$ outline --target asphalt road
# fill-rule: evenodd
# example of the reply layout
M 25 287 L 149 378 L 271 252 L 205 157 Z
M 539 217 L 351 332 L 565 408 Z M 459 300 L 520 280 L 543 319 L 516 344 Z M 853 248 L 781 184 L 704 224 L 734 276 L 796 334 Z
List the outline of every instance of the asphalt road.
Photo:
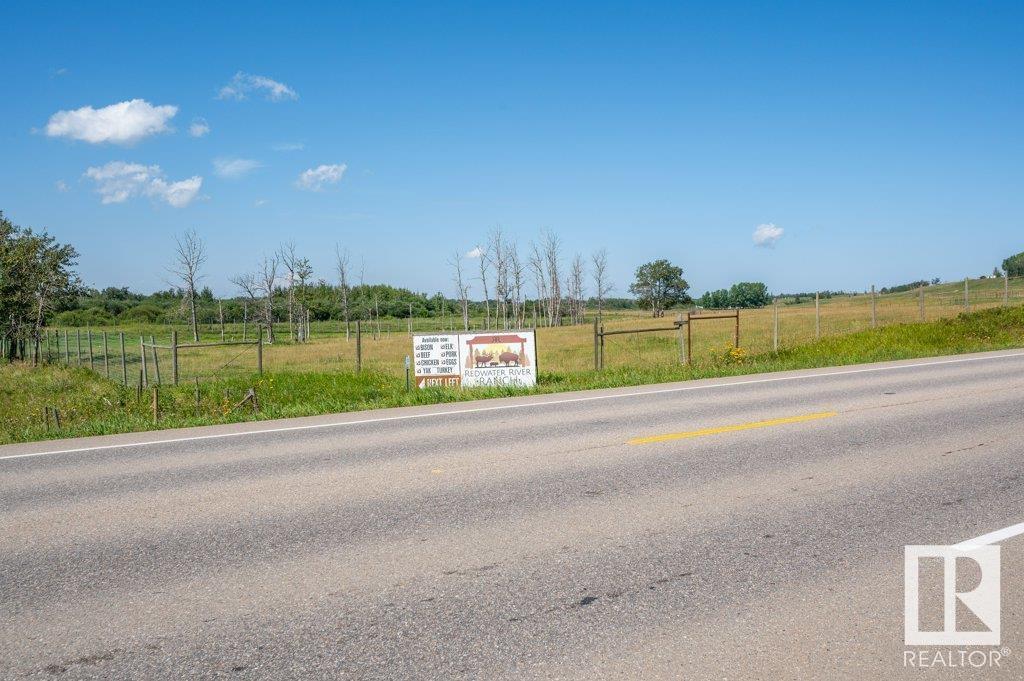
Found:
M 7 678 L 241 678 L 932 678 L 966 670 L 908 668 L 903 637 L 903 545 L 953 544 L 1024 521 L 1024 352 L 1007 352 L 612 390 L 14 446 L 0 448 L 0 676 Z M 1024 536 L 1002 540 L 1002 659 L 967 675 L 1024 679 L 1024 542 Z

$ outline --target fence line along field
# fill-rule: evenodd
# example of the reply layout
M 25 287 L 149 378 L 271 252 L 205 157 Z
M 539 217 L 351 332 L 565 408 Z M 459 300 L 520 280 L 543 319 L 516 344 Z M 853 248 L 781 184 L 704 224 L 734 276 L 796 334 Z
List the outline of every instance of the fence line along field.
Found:
M 301 342 L 292 339 L 287 322 L 275 323 L 274 343 L 255 344 L 260 329 L 254 325 L 229 322 L 199 326 L 201 348 L 179 341 L 177 374 L 180 382 L 209 381 L 255 374 L 259 366 L 271 372 L 349 372 L 357 370 L 357 345 L 361 345 L 361 369 L 399 377 L 404 371 L 404 358 L 411 353 L 410 333 L 452 330 L 453 321 L 428 318 L 363 320 L 360 343 L 356 339 L 356 324 L 334 321 L 310 322 Z M 816 300 L 777 299 L 773 305 L 740 311 L 740 355 L 756 355 L 826 337 L 894 324 L 930 321 L 966 311 L 1024 303 L 1024 279 L 991 278 L 928 286 L 898 293 L 842 295 Z M 39 360 L 87 367 L 115 381 L 134 385 L 141 376 L 146 384 L 171 382 L 174 358 L 170 349 L 172 335 L 191 341 L 189 326 L 151 325 L 46 330 L 39 345 Z M 538 366 L 541 374 L 568 374 L 594 369 L 594 320 L 592 312 L 581 324 L 537 328 Z M 625 333 L 605 336 L 603 364 L 605 368 L 668 366 L 681 362 L 680 332 L 669 330 L 652 333 Z M 703 320 L 691 330 L 693 363 L 717 362 L 733 348 L 734 325 L 731 319 Z M 608 332 L 652 327 L 649 314 L 638 310 L 605 312 L 599 323 Z M 669 311 L 660 325 L 670 327 L 681 311 Z M 470 319 L 471 329 L 483 330 L 483 318 Z

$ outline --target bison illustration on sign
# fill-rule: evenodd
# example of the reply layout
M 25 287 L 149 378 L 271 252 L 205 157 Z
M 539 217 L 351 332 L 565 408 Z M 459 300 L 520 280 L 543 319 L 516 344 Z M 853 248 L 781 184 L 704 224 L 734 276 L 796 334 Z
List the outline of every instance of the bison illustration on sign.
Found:
M 497 334 L 495 335 L 477 335 L 465 341 L 469 351 L 466 355 L 465 367 L 478 369 L 502 367 L 526 367 L 530 364 L 525 347 L 527 339 L 515 334 Z

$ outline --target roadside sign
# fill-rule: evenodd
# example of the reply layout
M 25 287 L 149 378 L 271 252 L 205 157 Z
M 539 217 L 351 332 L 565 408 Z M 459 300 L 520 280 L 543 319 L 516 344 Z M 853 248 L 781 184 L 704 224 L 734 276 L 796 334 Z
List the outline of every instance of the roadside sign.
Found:
M 415 378 L 417 387 L 490 386 L 515 386 L 528 387 L 536 385 L 536 354 L 535 331 L 530 330 L 470 333 L 430 334 L 413 335 Z

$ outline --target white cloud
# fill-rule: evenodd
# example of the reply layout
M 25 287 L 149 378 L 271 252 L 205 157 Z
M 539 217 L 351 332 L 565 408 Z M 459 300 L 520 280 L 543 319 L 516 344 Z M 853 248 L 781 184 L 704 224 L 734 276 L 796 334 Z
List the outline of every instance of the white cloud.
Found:
M 69 191 L 69 187 L 65 181 L 61 179 L 56 182 L 55 185 L 56 190 L 61 193 L 65 193 Z
M 59 68 L 51 69 L 50 73 L 50 77 L 53 78 L 62 77 L 69 74 L 69 70 L 65 67 L 61 67 Z
M 216 174 L 222 178 L 233 179 L 242 177 L 250 172 L 263 166 L 261 162 L 253 159 L 231 158 L 216 158 L 213 162 Z
M 755 246 L 772 248 L 784 234 L 784 229 L 776 226 L 774 223 L 759 224 L 753 233 L 753 239 Z
M 189 135 L 195 138 L 199 138 L 208 134 L 211 129 L 206 120 L 200 117 L 198 117 L 193 119 L 189 127 Z
M 218 94 L 218 99 L 229 99 L 242 100 L 247 99 L 250 93 L 262 93 L 267 100 L 274 101 L 293 100 L 298 98 L 297 92 L 285 84 L 267 77 L 239 72 L 238 71 L 229 83 L 221 88 Z
M 174 207 L 185 207 L 194 200 L 202 185 L 202 177 L 194 176 L 177 182 L 167 182 L 164 178 L 164 173 L 158 165 L 147 166 L 119 161 L 114 161 L 99 167 L 91 167 L 86 170 L 84 176 L 94 181 L 103 204 L 121 203 L 136 196 L 145 196 L 165 202 Z
M 282 143 L 273 145 L 272 149 L 275 151 L 284 152 L 299 151 L 304 149 L 304 143 L 298 142 L 296 143 Z
M 308 169 L 303 172 L 296 181 L 297 188 L 313 191 L 320 191 L 326 184 L 335 184 L 341 180 L 347 168 L 347 164 L 337 164 L 335 165 L 321 165 L 315 168 Z
M 479 245 L 466 253 L 466 257 L 474 259 L 479 258 L 483 255 L 483 250 Z
M 133 99 L 97 109 L 87 106 L 68 111 L 59 111 L 51 116 L 45 128 L 46 135 L 52 137 L 66 137 L 95 144 L 104 143 L 131 144 L 147 136 L 169 131 L 168 121 L 176 115 L 178 107 L 171 105 L 154 106 L 142 99 Z
M 255 207 L 260 207 L 268 204 L 270 200 L 264 199 L 257 199 L 254 203 Z

